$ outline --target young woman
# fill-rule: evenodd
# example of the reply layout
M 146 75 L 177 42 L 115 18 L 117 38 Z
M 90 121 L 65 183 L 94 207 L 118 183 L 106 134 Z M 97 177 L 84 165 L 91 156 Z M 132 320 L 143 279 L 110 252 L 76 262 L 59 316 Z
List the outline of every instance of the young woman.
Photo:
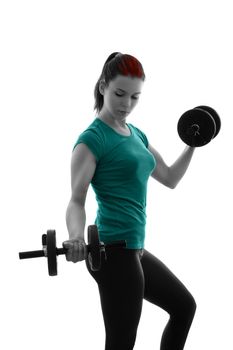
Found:
M 181 155 L 171 167 L 167 166 L 159 153 L 154 149 L 143 132 L 132 124 L 126 122 L 127 118 L 138 102 L 145 79 L 145 75 L 141 63 L 133 56 L 116 52 L 110 55 L 105 63 L 101 74 L 94 91 L 95 100 L 96 118 L 80 136 L 74 146 L 71 164 L 71 177 L 72 195 L 67 210 L 66 217 L 69 239 L 62 244 L 68 249 L 66 256 L 67 261 L 77 262 L 86 259 L 87 269 L 98 285 L 106 333 L 106 339 L 105 350 L 131 350 L 134 346 L 143 303 L 143 298 L 163 309 L 171 316 L 164 330 L 161 341 L 161 350 L 179 350 L 183 349 L 196 309 L 196 304 L 192 295 L 173 273 L 158 259 L 144 248 L 146 217 L 146 203 L 147 183 L 150 176 L 169 188 L 174 189 L 186 171 L 195 149 L 187 146 Z M 86 246 L 84 240 L 84 231 L 86 219 L 85 208 L 86 196 L 90 183 L 95 191 L 98 207 L 96 222 L 101 241 L 106 243 L 118 240 L 126 240 L 127 248 L 106 248 L 107 260 L 102 257 L 102 266 L 100 271 L 93 272 L 89 265 Z

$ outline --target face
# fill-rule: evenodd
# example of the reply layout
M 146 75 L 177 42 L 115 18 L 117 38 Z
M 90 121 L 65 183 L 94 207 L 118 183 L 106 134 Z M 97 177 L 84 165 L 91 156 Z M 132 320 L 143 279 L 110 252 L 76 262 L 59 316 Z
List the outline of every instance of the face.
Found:
M 143 85 L 142 79 L 138 78 L 134 78 L 126 76 L 119 75 L 111 81 L 107 87 L 103 81 L 100 84 L 99 89 L 100 93 L 104 96 L 104 103 L 100 113 L 102 117 L 115 119 L 120 121 L 125 119 L 132 111 L 138 102 L 139 98 Z

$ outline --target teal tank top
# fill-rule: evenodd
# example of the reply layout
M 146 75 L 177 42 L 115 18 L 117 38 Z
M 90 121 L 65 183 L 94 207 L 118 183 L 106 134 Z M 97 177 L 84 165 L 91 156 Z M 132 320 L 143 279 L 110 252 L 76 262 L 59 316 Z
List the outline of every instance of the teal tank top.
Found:
M 153 155 L 148 149 L 148 141 L 146 135 L 139 129 L 131 124 L 127 124 L 131 132 L 131 136 L 125 136 L 118 133 L 100 119 L 96 118 L 78 138 L 73 149 L 80 143 L 85 143 L 96 158 L 96 170 L 92 180 L 91 185 L 95 193 L 98 206 L 97 215 L 95 220 L 99 233 L 100 241 L 107 243 L 119 240 L 126 240 L 128 249 L 140 249 L 144 248 L 146 221 L 146 211 L 147 189 L 148 178 L 156 166 L 156 161 Z

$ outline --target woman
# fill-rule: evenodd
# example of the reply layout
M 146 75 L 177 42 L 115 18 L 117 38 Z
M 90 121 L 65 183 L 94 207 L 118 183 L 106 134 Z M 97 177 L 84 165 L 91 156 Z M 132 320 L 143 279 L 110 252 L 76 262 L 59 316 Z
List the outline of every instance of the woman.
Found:
M 105 63 L 101 74 L 94 91 L 97 116 L 91 124 L 79 137 L 74 147 L 72 156 L 71 169 L 72 196 L 68 206 L 66 216 L 69 240 L 63 243 L 64 247 L 68 248 L 66 259 L 75 263 L 85 259 L 88 271 L 98 284 L 106 333 L 106 339 L 105 350 L 128 350 L 133 349 L 144 299 L 162 308 L 169 313 L 170 317 L 162 335 L 161 350 L 179 350 L 183 349 L 196 309 L 195 300 L 186 288 L 163 263 L 144 248 L 146 216 L 146 196 L 148 179 L 150 175 L 159 182 L 171 189 L 175 188 L 187 169 L 193 154 L 194 148 L 187 147 L 175 163 L 168 168 L 161 156 L 148 141 L 146 135 L 132 124 L 127 124 L 126 119 L 138 102 L 145 78 L 142 65 L 135 57 L 117 52 L 110 55 Z M 96 221 L 101 241 L 106 243 L 121 240 L 126 240 L 126 248 L 106 248 L 107 260 L 102 257 L 102 263 L 101 270 L 93 272 L 89 265 L 86 246 L 84 240 L 84 231 L 86 218 L 85 209 L 86 196 L 90 183 L 95 191 L 98 207 Z

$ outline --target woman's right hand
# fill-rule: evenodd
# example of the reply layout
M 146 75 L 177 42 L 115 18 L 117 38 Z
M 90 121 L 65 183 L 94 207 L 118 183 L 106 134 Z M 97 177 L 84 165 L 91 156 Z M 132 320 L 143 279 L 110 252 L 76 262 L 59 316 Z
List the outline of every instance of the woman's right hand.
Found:
M 87 246 L 85 243 L 84 239 L 71 239 L 63 242 L 63 247 L 67 249 L 66 256 L 66 260 L 75 263 L 86 259 L 88 254 L 87 250 Z

